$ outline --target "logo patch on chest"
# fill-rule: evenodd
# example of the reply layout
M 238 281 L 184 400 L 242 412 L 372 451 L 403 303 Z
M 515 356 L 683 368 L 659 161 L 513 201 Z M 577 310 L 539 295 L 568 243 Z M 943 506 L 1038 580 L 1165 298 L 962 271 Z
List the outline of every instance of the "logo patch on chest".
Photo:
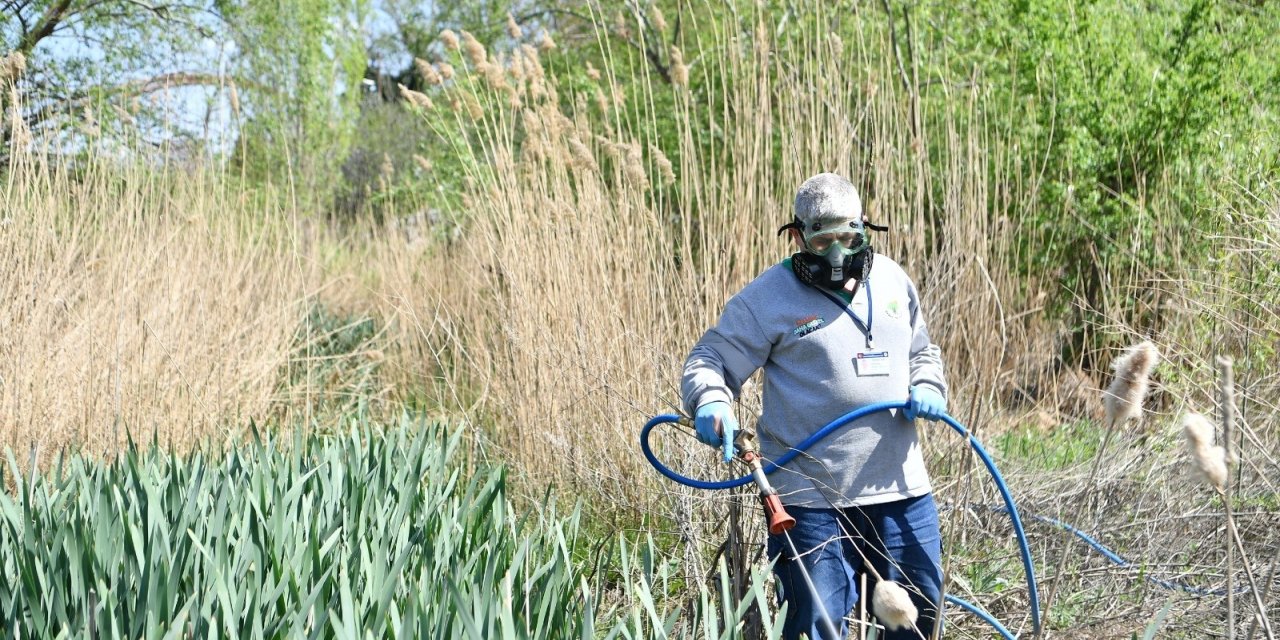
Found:
M 825 323 L 824 319 L 819 316 L 814 315 L 795 321 L 796 326 L 792 334 L 798 337 L 802 337 L 819 329 Z
M 902 314 L 902 304 L 900 300 L 894 299 L 887 304 L 885 310 L 888 316 L 895 319 L 899 318 Z

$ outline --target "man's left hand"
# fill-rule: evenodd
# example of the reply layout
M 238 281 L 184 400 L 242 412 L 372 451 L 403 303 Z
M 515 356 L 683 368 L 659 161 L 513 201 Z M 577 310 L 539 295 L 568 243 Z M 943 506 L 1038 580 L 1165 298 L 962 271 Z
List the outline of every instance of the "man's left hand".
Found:
M 946 411 L 946 399 L 931 386 L 917 385 L 910 388 L 910 398 L 905 410 L 906 419 L 915 420 L 916 416 L 929 420 L 938 420 Z

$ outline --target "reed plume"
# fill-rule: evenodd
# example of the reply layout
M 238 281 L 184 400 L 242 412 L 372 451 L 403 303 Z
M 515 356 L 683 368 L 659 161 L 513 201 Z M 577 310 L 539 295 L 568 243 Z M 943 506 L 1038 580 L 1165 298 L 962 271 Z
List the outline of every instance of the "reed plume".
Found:
M 464 53 L 473 66 L 480 67 L 487 62 L 487 52 L 483 45 L 470 33 L 464 30 L 462 33 L 462 48 Z
M 651 19 L 652 24 L 655 30 L 662 32 L 667 30 L 668 24 L 660 8 L 656 5 L 652 6 Z
M 26 57 L 20 52 L 15 51 L 2 59 L 0 59 L 0 83 L 16 81 L 26 69 Z
M 431 109 L 432 103 L 428 96 L 420 92 L 415 91 L 408 88 L 402 84 L 397 84 L 400 96 L 415 107 L 423 109 Z
M 438 71 L 427 61 L 420 58 L 414 58 L 414 64 L 419 74 L 427 85 L 433 86 L 442 84 L 444 79 Z
M 555 42 L 551 37 L 550 34 L 545 31 L 544 30 L 538 43 L 539 51 L 547 52 L 554 50 L 557 46 Z
M 440 34 L 439 39 L 447 49 L 457 51 L 460 47 L 459 39 L 456 33 L 449 29 L 445 29 Z
M 670 50 L 671 66 L 671 80 L 674 85 L 684 87 L 688 86 L 689 76 L 688 71 L 688 67 L 684 64 L 682 51 L 678 47 L 672 46 Z

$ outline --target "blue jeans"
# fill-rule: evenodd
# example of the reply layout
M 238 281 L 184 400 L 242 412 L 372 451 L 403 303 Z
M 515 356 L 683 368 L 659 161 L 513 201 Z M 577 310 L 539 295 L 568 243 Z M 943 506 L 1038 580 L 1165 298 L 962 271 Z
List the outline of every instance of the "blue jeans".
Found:
M 827 630 L 834 629 L 840 638 L 845 634 L 844 618 L 857 606 L 859 581 L 864 557 L 884 579 L 898 581 L 908 592 L 919 613 L 917 627 L 926 639 L 930 636 L 936 623 L 940 624 L 941 562 L 941 540 L 937 510 L 932 495 L 927 495 L 888 503 L 842 509 L 787 508 L 798 523 L 788 533 L 815 588 L 811 590 L 807 585 L 785 535 L 769 535 L 768 550 L 771 559 L 783 552 L 774 565 L 779 600 L 788 604 L 783 639 L 797 640 L 803 632 L 811 639 L 836 640 Z M 903 640 L 920 637 L 914 629 L 889 631 L 880 636 L 883 640 Z M 876 580 L 873 574 L 867 576 L 868 589 L 873 591 Z M 829 626 L 822 618 L 822 608 L 832 619 Z M 871 609 L 869 592 L 866 608 Z

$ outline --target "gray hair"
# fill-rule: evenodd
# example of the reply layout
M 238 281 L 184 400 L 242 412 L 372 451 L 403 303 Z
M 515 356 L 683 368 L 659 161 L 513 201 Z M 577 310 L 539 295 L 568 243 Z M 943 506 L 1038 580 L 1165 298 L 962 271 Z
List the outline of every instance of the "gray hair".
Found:
M 798 188 L 794 205 L 794 212 L 797 219 L 804 223 L 825 220 L 841 220 L 854 219 L 861 223 L 862 219 L 862 207 L 859 195 L 853 184 L 843 177 L 833 173 L 821 173 L 807 179 Z

